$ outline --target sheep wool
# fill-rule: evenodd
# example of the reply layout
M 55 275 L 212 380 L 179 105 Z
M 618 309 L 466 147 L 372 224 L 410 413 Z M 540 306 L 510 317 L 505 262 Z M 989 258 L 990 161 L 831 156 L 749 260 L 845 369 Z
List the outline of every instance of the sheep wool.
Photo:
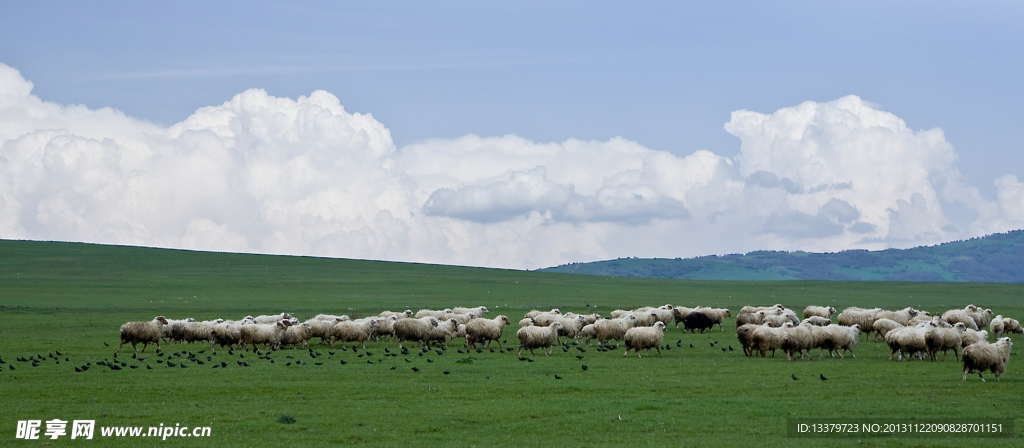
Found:
M 835 314 L 836 310 L 834 307 L 828 306 L 826 307 L 810 305 L 804 309 L 803 314 L 805 319 L 814 316 L 830 319 L 833 314 Z
M 644 349 L 649 353 L 650 348 L 655 348 L 660 356 L 658 357 L 663 357 L 660 348 L 663 338 L 663 334 L 666 327 L 664 322 L 658 321 L 651 327 L 638 327 L 629 329 L 624 336 L 624 341 L 625 349 L 624 358 L 632 348 L 639 358 L 641 356 L 639 350 Z
M 1009 337 L 999 338 L 995 344 L 990 344 L 984 341 L 973 344 L 964 349 L 962 359 L 964 367 L 964 374 L 962 380 L 964 382 L 970 372 L 976 371 L 984 383 L 985 380 L 982 373 L 987 370 L 991 371 L 998 382 L 1001 374 L 1005 371 L 1006 364 L 1008 361 L 1013 343 Z
M 517 332 L 517 337 L 520 341 L 519 349 L 516 353 L 520 356 L 523 349 L 528 349 L 531 354 L 535 355 L 534 348 L 547 348 L 545 355 L 549 356 L 552 350 L 553 345 L 557 339 L 558 333 L 562 328 L 562 324 L 558 322 L 552 322 L 548 327 L 530 326 L 521 328 Z
M 133 349 L 137 351 L 136 343 L 142 342 L 144 345 L 142 351 L 143 353 L 150 342 L 156 344 L 157 351 L 160 351 L 159 342 L 163 334 L 163 328 L 169 323 L 164 316 L 156 316 L 152 321 L 146 322 L 139 321 L 133 322 L 127 322 L 120 327 L 121 343 L 117 350 L 118 353 L 125 343 L 131 343 Z

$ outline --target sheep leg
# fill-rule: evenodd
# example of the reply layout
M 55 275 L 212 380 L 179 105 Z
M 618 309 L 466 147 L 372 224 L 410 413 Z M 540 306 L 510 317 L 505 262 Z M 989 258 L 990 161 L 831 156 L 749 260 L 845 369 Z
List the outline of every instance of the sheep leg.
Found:
M 656 347 L 657 351 L 659 355 L 659 357 L 663 358 L 663 355 L 661 351 L 660 352 L 660 347 Z M 649 353 L 649 348 L 648 351 Z
M 627 347 L 624 352 L 623 358 L 627 356 L 629 351 L 629 347 Z
M 126 340 L 122 339 L 122 341 L 115 353 L 119 353 L 124 344 L 127 342 Z

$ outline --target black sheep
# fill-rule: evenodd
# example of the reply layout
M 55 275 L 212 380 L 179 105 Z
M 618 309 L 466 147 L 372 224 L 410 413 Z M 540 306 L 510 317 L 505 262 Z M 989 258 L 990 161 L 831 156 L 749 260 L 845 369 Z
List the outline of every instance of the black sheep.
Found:
M 710 329 L 715 325 L 712 319 L 702 312 L 691 312 L 684 320 L 684 327 L 692 332 L 698 328 L 702 334 L 706 329 Z

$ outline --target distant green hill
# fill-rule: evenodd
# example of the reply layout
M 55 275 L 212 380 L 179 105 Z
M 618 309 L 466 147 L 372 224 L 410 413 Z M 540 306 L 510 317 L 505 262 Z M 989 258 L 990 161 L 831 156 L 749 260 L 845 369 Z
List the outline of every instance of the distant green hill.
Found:
M 954 282 L 1024 282 L 1024 229 L 1011 232 L 933 246 L 879 251 L 852 250 L 835 253 L 818 253 L 765 251 L 719 256 L 708 256 L 686 259 L 649 259 L 629 258 L 586 263 L 576 263 L 543 269 L 541 271 L 612 276 L 718 280 L 834 280 Z

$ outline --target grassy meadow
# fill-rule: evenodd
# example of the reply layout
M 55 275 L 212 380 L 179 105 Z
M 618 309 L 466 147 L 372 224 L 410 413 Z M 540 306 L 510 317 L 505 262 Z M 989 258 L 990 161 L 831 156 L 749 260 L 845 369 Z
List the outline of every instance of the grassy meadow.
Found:
M 303 319 L 322 312 L 360 317 L 392 310 L 486 305 L 492 317 L 505 313 L 514 324 L 505 330 L 506 347 L 516 347 L 515 324 L 530 308 L 607 314 L 613 309 L 666 304 L 729 307 L 781 303 L 800 312 L 807 304 L 896 308 L 910 306 L 935 312 L 972 303 L 1018 319 L 1024 318 L 1024 285 L 995 283 L 918 283 L 806 281 L 742 282 L 626 278 L 317 258 L 211 253 L 63 243 L 0 241 L 0 398 L 0 446 L 76 445 L 109 446 L 331 446 L 341 444 L 376 446 L 623 446 L 736 445 L 766 442 L 778 447 L 819 443 L 842 446 L 964 446 L 969 440 L 932 438 L 807 440 L 786 438 L 786 418 L 1014 418 L 1019 433 L 1024 420 L 1024 369 L 1018 345 L 1000 382 L 972 377 L 961 383 L 961 365 L 950 356 L 945 362 L 888 362 L 885 343 L 859 342 L 855 358 L 796 361 L 745 358 L 736 341 L 734 320 L 728 319 L 724 331 L 690 334 L 670 327 L 663 356 L 623 357 L 621 350 L 603 352 L 582 345 L 521 361 L 514 352 L 467 352 L 459 339 L 440 354 L 411 348 L 408 356 L 386 356 L 398 348 L 392 341 L 371 342 L 357 352 L 311 343 L 314 359 L 307 349 L 273 351 L 273 363 L 250 352 L 211 352 L 207 344 L 165 345 L 163 353 L 187 368 L 167 367 L 151 346 L 139 360 L 127 346 L 116 359 L 140 368 L 115 371 L 95 363 L 114 359 L 121 323 L 161 316 L 202 320 L 288 312 Z M 95 440 L 14 440 L 17 420 L 97 419 Z M 212 427 L 212 438 L 100 438 L 100 426 L 156 426 L 160 424 Z M 1015 438 L 972 441 L 997 446 L 1020 446 Z M 17 358 L 44 357 L 37 368 Z M 185 360 L 189 351 L 204 364 Z M 88 372 L 73 369 L 92 362 Z M 59 364 L 47 355 L 59 351 Z

